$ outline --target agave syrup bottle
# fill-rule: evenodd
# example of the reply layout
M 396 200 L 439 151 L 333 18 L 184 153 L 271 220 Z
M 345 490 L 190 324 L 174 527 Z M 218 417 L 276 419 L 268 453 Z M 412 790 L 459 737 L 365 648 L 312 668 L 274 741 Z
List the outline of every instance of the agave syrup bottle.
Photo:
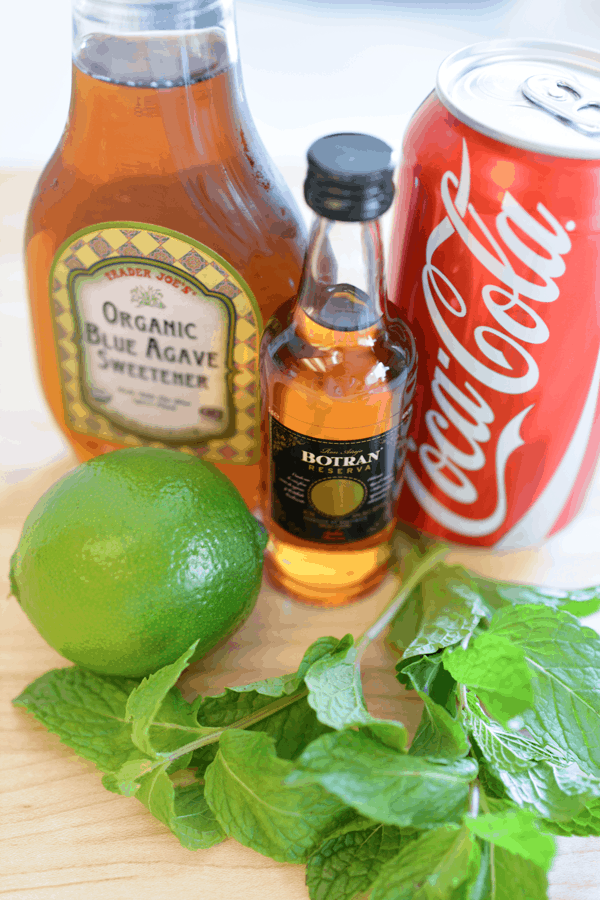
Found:
M 345 605 L 371 592 L 385 575 L 405 452 L 416 377 L 416 352 L 412 334 L 401 321 L 388 319 L 383 256 L 379 217 L 390 207 L 393 196 L 391 150 L 386 143 L 364 134 L 337 134 L 319 140 L 309 148 L 305 198 L 315 215 L 296 304 L 284 306 L 268 324 L 261 345 L 262 428 L 264 445 L 262 489 L 265 524 L 271 536 L 266 555 L 266 573 L 273 584 L 300 601 L 323 606 Z
M 250 507 L 256 503 L 259 469 L 258 346 L 263 325 L 277 306 L 296 292 L 305 242 L 298 212 L 257 136 L 246 103 L 239 69 L 232 0 L 74 0 L 73 86 L 68 122 L 58 147 L 39 180 L 30 208 L 25 241 L 33 323 L 42 384 L 55 418 L 81 460 L 124 446 L 149 445 L 179 449 L 215 463 L 237 485 Z

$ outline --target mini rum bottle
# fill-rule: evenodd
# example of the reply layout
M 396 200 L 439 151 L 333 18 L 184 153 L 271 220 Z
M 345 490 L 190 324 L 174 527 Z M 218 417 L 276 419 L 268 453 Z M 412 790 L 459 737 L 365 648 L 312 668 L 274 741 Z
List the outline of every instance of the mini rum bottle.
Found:
M 265 521 L 270 537 L 266 558 L 266 574 L 274 585 L 298 600 L 320 606 L 344 605 L 370 593 L 384 577 L 389 557 L 388 540 L 393 530 L 416 378 L 416 352 L 412 334 L 402 321 L 388 317 L 380 218 L 393 200 L 391 148 L 377 138 L 359 134 L 337 134 L 319 140 L 309 148 L 305 198 L 315 214 L 297 298 L 281 308 L 269 322 L 261 344 L 261 378 L 263 450 L 261 483 Z

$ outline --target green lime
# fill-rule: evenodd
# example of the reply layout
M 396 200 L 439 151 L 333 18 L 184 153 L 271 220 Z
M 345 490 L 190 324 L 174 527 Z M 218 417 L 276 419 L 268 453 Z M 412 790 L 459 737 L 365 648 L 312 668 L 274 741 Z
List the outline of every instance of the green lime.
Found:
M 260 587 L 265 534 L 228 478 L 210 464 L 178 451 L 149 448 L 117 450 L 86 462 L 63 477 L 39 500 L 26 520 L 17 550 L 11 561 L 11 588 L 26 614 L 45 640 L 67 659 L 98 673 L 140 677 L 176 660 L 195 639 L 201 641 L 192 659 L 198 659 L 237 628 L 251 612 Z

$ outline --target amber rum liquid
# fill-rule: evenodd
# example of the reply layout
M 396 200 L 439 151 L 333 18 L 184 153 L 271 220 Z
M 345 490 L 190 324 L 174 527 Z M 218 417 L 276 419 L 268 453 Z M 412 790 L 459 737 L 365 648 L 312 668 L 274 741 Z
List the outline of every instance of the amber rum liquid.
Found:
M 301 308 L 282 310 L 267 326 L 262 347 L 263 421 L 263 489 L 267 514 L 265 523 L 271 535 L 266 561 L 267 576 L 278 587 L 300 601 L 323 606 L 342 606 L 370 593 L 385 576 L 389 555 L 388 540 L 396 523 L 393 508 L 398 489 L 390 484 L 401 466 L 410 417 L 415 375 L 414 344 L 400 324 L 386 328 L 381 320 L 367 328 L 339 331 L 333 326 L 342 302 L 351 307 L 356 298 L 355 292 L 337 288 L 337 314 L 329 325 L 314 320 Z M 283 529 L 278 523 L 278 502 L 274 494 L 273 448 L 278 443 L 298 442 L 298 452 L 290 469 L 279 472 L 280 489 L 294 509 Z M 376 464 L 386 452 L 397 457 L 382 475 L 378 477 Z M 368 489 L 375 501 L 370 512 L 358 517 Z M 312 519 L 318 542 L 307 539 Z M 368 533 L 362 539 L 356 534 L 357 527 Z M 323 521 L 332 523 L 329 528 L 318 527 Z M 383 529 L 376 526 L 383 520 L 387 521 Z
M 59 145 L 41 177 L 31 203 L 26 238 L 31 309 L 42 384 L 52 412 L 80 460 L 124 446 L 147 443 L 178 448 L 210 459 L 232 479 L 250 506 L 255 506 L 259 475 L 257 356 L 261 325 L 298 286 L 304 241 L 298 220 L 248 120 L 227 41 L 218 30 L 196 39 L 194 55 L 179 37 L 171 48 L 164 36 L 157 49 L 150 36 L 137 39 L 102 35 L 84 44 L 73 68 L 73 90 L 68 123 Z

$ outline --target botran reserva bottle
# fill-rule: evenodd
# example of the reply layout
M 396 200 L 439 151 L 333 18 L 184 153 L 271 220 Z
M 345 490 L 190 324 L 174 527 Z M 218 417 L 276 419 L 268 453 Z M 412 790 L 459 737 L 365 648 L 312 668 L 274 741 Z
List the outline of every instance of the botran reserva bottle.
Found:
M 390 207 L 393 196 L 391 150 L 383 141 L 362 134 L 337 134 L 319 140 L 309 148 L 305 198 L 315 214 L 296 304 L 287 304 L 269 321 L 261 345 L 262 428 L 264 445 L 262 490 L 265 518 L 270 537 L 265 560 L 267 575 L 275 585 L 300 601 L 326 606 L 344 605 L 372 591 L 384 576 L 389 556 L 388 540 L 393 529 L 416 378 L 416 351 L 411 331 L 398 319 L 388 318 L 379 216 Z
M 238 62 L 232 0 L 141 0 L 74 0 L 73 88 L 68 122 L 58 147 L 39 180 L 31 205 L 25 239 L 34 330 L 43 388 L 54 415 L 81 461 L 122 446 L 149 445 L 176 448 L 213 462 L 231 478 L 251 507 L 257 500 L 259 446 L 258 348 L 263 322 L 298 286 L 304 246 L 302 226 L 290 195 L 276 173 L 256 133 L 246 105 Z

